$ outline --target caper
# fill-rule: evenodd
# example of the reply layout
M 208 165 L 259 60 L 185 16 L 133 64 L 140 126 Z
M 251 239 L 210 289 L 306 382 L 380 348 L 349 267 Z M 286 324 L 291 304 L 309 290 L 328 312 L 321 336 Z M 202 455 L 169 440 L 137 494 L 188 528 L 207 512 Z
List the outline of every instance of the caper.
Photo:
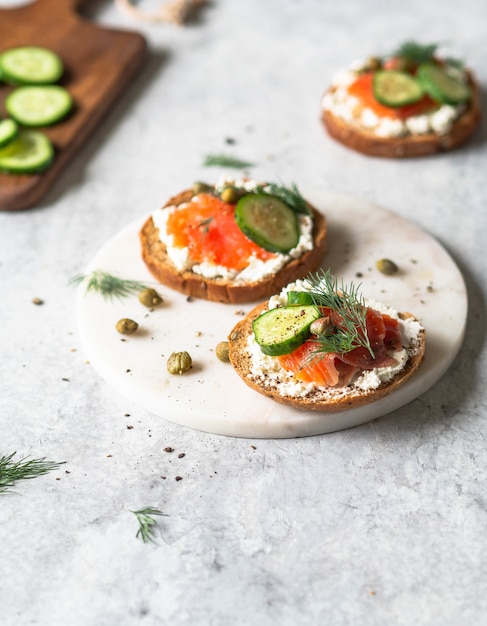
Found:
M 146 288 L 139 293 L 138 298 L 141 303 L 145 306 L 151 308 L 151 307 L 159 305 L 163 300 L 159 295 L 155 289 L 151 288 Z
M 227 186 L 221 191 L 220 196 L 222 201 L 229 204 L 234 204 L 238 201 L 241 196 L 241 194 L 238 189 L 233 186 Z
M 167 368 L 170 374 L 176 375 L 176 374 L 180 375 L 191 369 L 192 365 L 192 359 L 187 351 L 182 351 L 180 352 L 173 352 L 170 356 L 167 362 Z
M 381 59 L 377 57 L 371 57 L 366 60 L 365 67 L 366 71 L 375 71 L 381 68 Z
M 116 325 L 116 330 L 120 333 L 129 335 L 134 333 L 138 328 L 137 322 L 127 318 L 123 318 L 118 321 Z
M 199 181 L 197 181 L 193 183 L 192 187 L 192 191 L 193 195 L 196 195 L 200 193 L 208 192 L 212 192 L 214 189 L 212 186 L 206 183 Z
M 229 362 L 229 345 L 227 341 L 222 341 L 217 344 L 216 349 L 216 355 L 219 360 L 223 362 Z
M 310 332 L 315 335 L 325 335 L 330 333 L 333 327 L 332 323 L 329 316 L 321 317 L 317 319 L 312 322 L 310 328 Z
M 376 260 L 376 266 L 379 271 L 383 274 L 388 275 L 392 275 L 398 272 L 399 270 L 398 266 L 391 260 L 386 258 Z

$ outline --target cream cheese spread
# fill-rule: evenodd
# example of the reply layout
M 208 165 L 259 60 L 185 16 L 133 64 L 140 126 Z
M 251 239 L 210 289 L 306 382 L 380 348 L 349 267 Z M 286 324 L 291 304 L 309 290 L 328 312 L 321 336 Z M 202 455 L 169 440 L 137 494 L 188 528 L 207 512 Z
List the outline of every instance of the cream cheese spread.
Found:
M 285 254 L 276 253 L 274 257 L 266 260 L 261 260 L 254 256 L 250 257 L 247 266 L 241 271 L 230 269 L 220 265 L 216 265 L 209 262 L 195 263 L 191 258 L 189 249 L 185 247 L 178 247 L 174 245 L 174 237 L 167 233 L 167 221 L 172 213 L 188 205 L 182 203 L 181 205 L 157 209 L 152 215 L 154 225 L 158 228 L 160 241 L 165 245 L 168 256 L 171 261 L 179 271 L 189 270 L 206 278 L 221 278 L 238 282 L 252 282 L 261 280 L 276 273 L 293 259 L 298 258 L 313 248 L 313 220 L 311 216 L 302 214 L 298 215 L 299 240 L 297 246 Z M 254 181 L 238 181 L 223 179 L 216 186 L 216 192 L 221 191 L 226 185 L 230 184 L 250 192 L 254 190 L 258 184 Z
M 403 120 L 378 116 L 375 112 L 361 104 L 359 99 L 349 94 L 347 89 L 356 79 L 365 67 L 365 63 L 356 61 L 348 68 L 340 71 L 332 78 L 331 89 L 324 95 L 321 107 L 347 123 L 371 132 L 381 138 L 395 138 L 410 135 L 421 135 L 431 133 L 441 135 L 449 132 L 453 124 L 466 110 L 466 104 L 461 104 L 455 106 L 444 104 L 434 111 L 418 115 L 413 115 Z M 467 80 L 465 72 L 457 68 L 451 68 L 457 79 Z
M 258 381 L 264 386 L 277 388 L 282 396 L 303 397 L 316 390 L 320 391 L 329 390 L 335 395 L 345 395 L 353 392 L 373 390 L 396 376 L 406 365 L 408 358 L 408 347 L 416 341 L 422 329 L 420 323 L 413 319 L 401 320 L 396 309 L 374 300 L 365 299 L 365 305 L 398 320 L 402 341 L 403 348 L 391 355 L 396 361 L 395 365 L 365 371 L 348 386 L 340 388 L 329 388 L 321 386 L 313 382 L 304 382 L 295 380 L 293 373 L 284 369 L 280 364 L 279 359 L 264 354 L 255 340 L 253 333 L 248 336 L 247 348 L 251 356 L 251 363 L 250 376 Z M 305 279 L 293 282 L 283 289 L 280 294 L 272 297 L 269 301 L 269 309 L 284 305 L 287 301 L 287 293 L 292 290 L 303 291 L 309 290 L 310 284 Z

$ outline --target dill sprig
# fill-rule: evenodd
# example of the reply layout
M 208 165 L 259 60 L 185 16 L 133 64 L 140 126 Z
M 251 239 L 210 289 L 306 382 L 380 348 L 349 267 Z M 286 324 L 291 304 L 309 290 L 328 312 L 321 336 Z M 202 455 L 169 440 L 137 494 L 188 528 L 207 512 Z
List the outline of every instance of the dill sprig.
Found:
M 461 70 L 465 68 L 465 60 L 451 57 L 445 57 L 443 60 L 446 65 Z
M 440 45 L 441 44 L 421 44 L 412 40 L 407 40 L 400 45 L 392 54 L 392 56 L 402 57 L 414 65 L 418 65 L 422 63 L 432 61 Z M 460 69 L 465 68 L 465 61 L 454 57 L 447 57 L 443 59 L 446 65 Z
M 274 183 L 268 183 L 263 185 L 258 185 L 256 189 L 257 192 L 272 195 L 277 197 L 281 200 L 297 213 L 306 214 L 310 214 L 310 210 L 308 204 L 301 194 L 297 186 L 293 183 L 288 187 Z
M 254 163 L 237 158 L 229 155 L 221 154 L 210 154 L 205 157 L 203 164 L 204 166 L 209 167 L 215 166 L 222 167 L 238 169 L 244 169 L 250 167 L 254 165 Z
M 34 478 L 45 474 L 57 468 L 65 462 L 54 462 L 48 461 L 44 458 L 32 459 L 25 457 L 14 461 L 14 456 L 18 453 L 15 452 L 6 456 L 0 457 L 0 494 L 10 492 L 12 487 L 19 481 Z
M 421 44 L 412 40 L 407 40 L 400 45 L 391 55 L 394 56 L 405 58 L 412 61 L 417 64 L 429 61 L 432 59 L 438 47 L 438 44 Z
M 367 332 L 366 318 L 367 308 L 363 298 L 359 292 L 359 288 L 352 283 L 346 286 L 342 283 L 338 285 L 338 280 L 332 276 L 330 270 L 326 270 L 311 276 L 307 279 L 311 286 L 310 293 L 316 306 L 331 308 L 340 321 L 340 326 L 334 326 L 332 330 L 316 335 L 316 354 L 334 352 L 345 354 L 358 347 L 365 347 L 374 359 L 374 355 Z
M 121 278 L 100 270 L 97 270 L 87 275 L 77 275 L 70 279 L 70 283 L 78 285 L 84 282 L 86 283 L 86 292 L 93 291 L 100 294 L 106 299 L 116 298 L 121 299 L 138 292 L 146 288 L 146 286 L 140 282 Z
M 210 224 L 214 221 L 214 217 L 210 215 L 210 217 L 203 220 L 197 225 L 202 228 L 204 233 L 207 234 L 209 231 Z
M 167 516 L 156 508 L 148 507 L 135 511 L 131 511 L 136 517 L 139 524 L 139 528 L 136 535 L 136 539 L 140 537 L 144 543 L 153 542 L 154 540 L 154 530 L 153 526 L 157 523 L 153 516 Z

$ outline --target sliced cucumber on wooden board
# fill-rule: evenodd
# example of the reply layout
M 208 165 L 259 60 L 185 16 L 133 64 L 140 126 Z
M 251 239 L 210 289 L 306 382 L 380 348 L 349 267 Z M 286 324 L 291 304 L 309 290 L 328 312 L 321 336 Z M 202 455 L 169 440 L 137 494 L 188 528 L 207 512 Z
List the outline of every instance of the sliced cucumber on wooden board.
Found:
M 49 138 L 43 132 L 32 130 L 20 130 L 14 140 L 4 147 L 0 149 L 0 171 L 16 174 L 28 174 L 40 172 L 49 167 L 54 157 L 54 148 Z
M 140 33 L 100 26 L 79 15 L 78 9 L 95 0 L 33 0 L 14 7 L 0 9 L 0 23 L 2 27 L 2 37 L 0 43 L 0 57 L 9 50 L 20 48 L 45 48 L 61 58 L 64 71 L 57 83 L 69 91 L 75 104 L 71 114 L 65 117 L 62 123 L 45 127 L 45 133 L 55 147 L 55 158 L 47 169 L 15 176 L 8 173 L 0 173 L 0 210 L 20 210 L 38 206 L 47 193 L 58 181 L 62 172 L 83 147 L 122 96 L 129 85 L 140 74 L 140 70 L 147 57 L 147 42 Z M 20 85 L 19 77 L 13 82 L 7 79 L 8 68 L 0 71 L 0 108 L 4 109 L 5 99 L 15 86 Z M 53 79 L 56 62 L 50 65 L 45 59 L 39 65 L 44 67 L 49 80 Z
M 36 46 L 20 46 L 5 50 L 0 56 L 0 76 L 3 80 L 16 84 L 26 84 L 28 85 L 56 83 L 61 77 L 64 70 L 63 63 L 59 55 L 47 48 Z
M 62 119 L 71 111 L 73 104 L 73 100 L 69 92 L 64 87 L 57 85 L 49 85 L 35 86 L 29 85 L 14 89 L 5 99 L 5 107 L 9 115 L 19 123 L 29 127 L 34 126 L 46 126 L 54 124 L 58 122 Z
M 6 145 L 12 141 L 16 136 L 18 132 L 18 124 L 13 119 L 7 118 L 0 121 L 0 148 Z

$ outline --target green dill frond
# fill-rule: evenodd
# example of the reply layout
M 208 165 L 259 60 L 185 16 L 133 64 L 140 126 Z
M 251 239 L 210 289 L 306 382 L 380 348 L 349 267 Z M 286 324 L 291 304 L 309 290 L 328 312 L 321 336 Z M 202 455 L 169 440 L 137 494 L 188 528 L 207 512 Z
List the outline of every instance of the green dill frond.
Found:
M 116 298 L 121 299 L 138 292 L 146 288 L 146 286 L 138 281 L 123 279 L 100 270 L 97 270 L 87 275 L 78 275 L 70 279 L 70 283 L 78 285 L 82 283 L 86 283 L 86 292 L 93 291 L 100 294 L 106 299 Z
M 391 55 L 394 56 L 405 58 L 412 61 L 417 64 L 429 61 L 432 59 L 439 45 L 440 44 L 426 44 L 428 45 L 421 44 L 412 40 L 407 40 L 400 45 Z
M 466 64 L 464 60 L 451 57 L 447 57 L 443 59 L 445 60 L 444 61 L 447 66 L 453 67 L 457 69 L 462 70 L 464 69 Z
M 260 193 L 265 193 L 277 197 L 291 208 L 297 213 L 309 215 L 310 211 L 308 204 L 301 194 L 296 184 L 293 183 L 288 187 L 274 183 L 270 183 L 263 185 L 259 185 L 256 190 Z
M 330 308 L 340 320 L 340 327 L 335 326 L 332 332 L 316 335 L 316 354 L 329 352 L 346 353 L 358 347 L 365 347 L 374 359 L 374 354 L 367 333 L 366 317 L 367 308 L 357 286 L 353 282 L 346 286 L 342 281 L 339 285 L 337 279 L 331 275 L 330 270 L 322 271 L 310 276 L 307 279 L 311 286 L 310 293 L 316 306 Z
M 311 340 L 317 345 L 313 355 L 313 358 L 320 353 L 327 353 L 334 352 L 340 354 L 345 354 L 358 347 L 363 345 L 362 339 L 355 328 L 335 328 L 332 334 L 319 334 Z
M 237 158 L 229 155 L 221 154 L 215 154 L 211 155 L 207 155 L 204 160 L 203 166 L 208 167 L 222 167 L 238 169 L 244 169 L 250 167 L 254 165 L 254 163 Z
M 211 216 L 201 221 L 198 225 L 201 229 L 202 228 L 204 233 L 207 234 L 209 231 L 210 224 L 214 221 L 214 217 Z
M 40 476 L 57 468 L 65 462 L 52 462 L 48 461 L 44 458 L 34 459 L 30 459 L 26 457 L 18 460 L 14 460 L 14 456 L 18 453 L 15 452 L 6 456 L 0 457 L 0 494 L 10 492 L 12 487 L 19 481 L 34 478 Z
M 154 540 L 154 530 L 153 526 L 157 523 L 153 516 L 167 516 L 156 508 L 148 507 L 135 511 L 131 511 L 136 517 L 139 524 L 139 528 L 136 535 L 136 538 L 140 538 L 144 543 L 153 542 Z

